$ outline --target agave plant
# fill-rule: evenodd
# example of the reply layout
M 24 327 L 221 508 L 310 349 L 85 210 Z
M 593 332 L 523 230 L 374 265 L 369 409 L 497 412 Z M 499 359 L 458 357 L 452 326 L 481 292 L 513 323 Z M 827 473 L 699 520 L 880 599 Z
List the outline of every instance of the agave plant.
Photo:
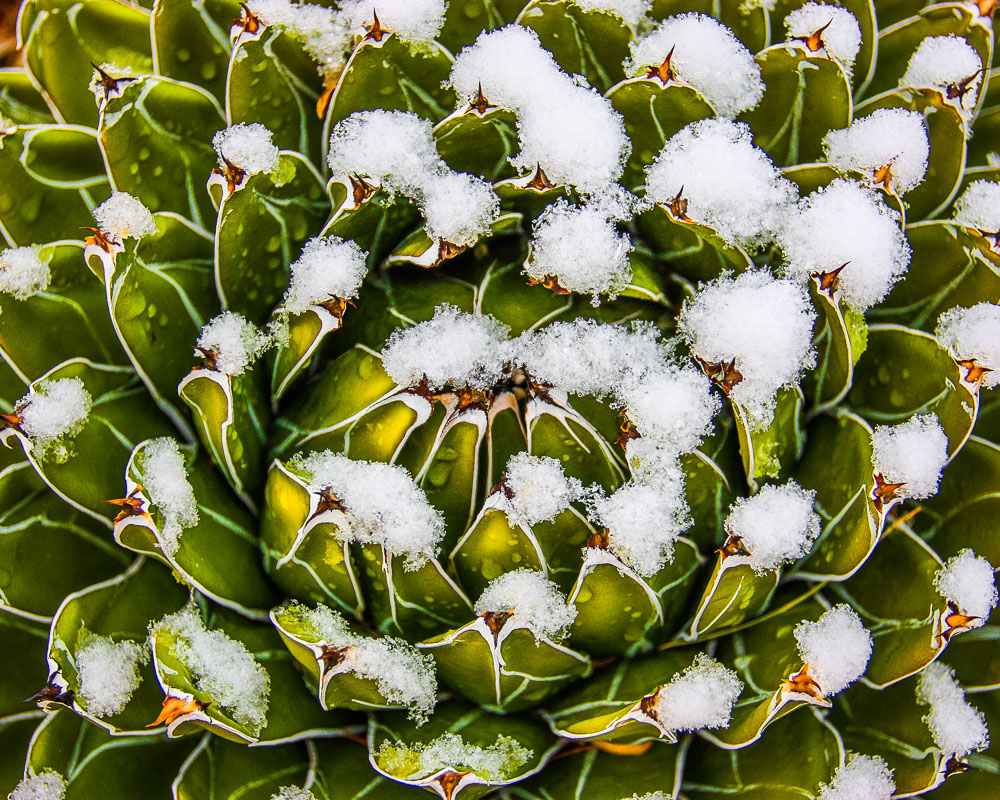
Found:
M 263 798 L 329 800 L 422 796 L 554 800 L 987 798 L 1000 794 L 1000 752 L 988 736 L 1000 723 L 1000 630 L 988 620 L 998 601 L 1000 450 L 1000 69 L 994 47 L 993 2 L 732 0 L 344 0 L 311 5 L 285 0 L 23 0 L 17 30 L 23 67 L 0 69 L 0 514 L 0 791 L 15 800 Z

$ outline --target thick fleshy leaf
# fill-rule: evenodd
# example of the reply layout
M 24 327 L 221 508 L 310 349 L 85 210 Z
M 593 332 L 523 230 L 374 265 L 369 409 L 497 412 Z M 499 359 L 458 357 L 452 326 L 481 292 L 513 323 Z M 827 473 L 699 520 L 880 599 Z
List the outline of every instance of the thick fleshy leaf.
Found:
M 38 690 L 45 680 L 45 654 L 47 634 L 45 627 L 37 622 L 16 615 L 5 609 L 0 609 L 0 635 L 4 644 L 0 651 L 0 724 L 32 712 L 31 707 L 23 703 Z
M 508 161 L 518 153 L 517 117 L 512 111 L 497 107 L 487 109 L 484 113 L 480 113 L 471 106 L 452 113 L 434 127 L 435 143 L 440 156 L 450 168 L 456 171 L 474 173 L 492 182 L 514 177 L 515 171 Z
M 0 113 L 17 125 L 40 124 L 51 124 L 56 122 L 45 100 L 32 83 L 28 72 L 24 69 L 8 67 L 0 69 Z
M 747 619 L 758 617 L 766 606 L 778 583 L 779 575 L 776 569 L 760 574 L 754 571 L 749 564 L 735 562 L 720 551 L 717 561 L 692 620 L 690 635 L 695 638 L 714 630 L 721 630 L 738 625 Z
M 810 281 L 810 290 L 814 305 L 821 313 L 816 324 L 814 339 L 819 354 L 815 370 L 809 374 L 806 381 L 807 392 L 813 396 L 814 412 L 832 407 L 841 401 L 850 389 L 853 381 L 855 364 L 860 356 L 867 340 L 867 327 L 864 315 L 843 304 L 836 290 L 830 291 L 822 289 L 818 278 L 814 277 Z
M 991 692 L 995 695 L 1000 686 L 1000 648 L 997 643 L 1000 638 L 1000 625 L 986 625 L 982 627 L 971 630 L 954 640 L 947 653 L 947 664 L 955 670 L 956 678 L 965 689 L 977 693 L 976 701 L 986 692 Z
M 296 152 L 286 151 L 281 153 L 279 164 L 271 174 L 259 173 L 250 177 L 221 201 L 215 233 L 215 277 L 218 294 L 224 308 L 241 314 L 258 324 L 266 322 L 288 284 L 289 276 L 288 265 L 298 257 L 305 241 L 320 233 L 329 210 L 321 178 L 312 163 Z
M 11 793 L 23 778 L 25 754 L 36 729 L 46 716 L 45 712 L 37 711 L 23 712 L 12 717 L 0 719 L 0 793 Z
M 984 91 L 982 104 L 978 114 L 972 124 L 973 137 L 968 144 L 968 166 L 977 165 L 990 165 L 989 154 L 996 151 L 992 144 L 1000 133 L 1000 67 L 994 67 L 985 78 L 987 85 Z
M 778 392 L 773 417 L 765 427 L 757 427 L 744 409 L 735 403 L 731 404 L 735 420 L 741 454 L 748 484 L 753 492 L 765 481 L 780 481 L 786 477 L 802 453 L 804 445 L 803 418 L 804 397 L 798 386 L 781 388 Z
M 230 55 L 229 28 L 233 20 L 239 17 L 240 6 L 237 0 L 209 0 L 197 4 L 182 0 L 158 0 L 154 8 L 151 23 L 153 54 L 156 73 L 181 81 L 197 84 L 211 93 L 221 101 L 225 99 L 227 69 Z
M 437 39 L 455 55 L 464 47 L 472 44 L 481 32 L 496 29 L 514 21 L 528 0 L 455 0 L 447 5 L 444 25 Z

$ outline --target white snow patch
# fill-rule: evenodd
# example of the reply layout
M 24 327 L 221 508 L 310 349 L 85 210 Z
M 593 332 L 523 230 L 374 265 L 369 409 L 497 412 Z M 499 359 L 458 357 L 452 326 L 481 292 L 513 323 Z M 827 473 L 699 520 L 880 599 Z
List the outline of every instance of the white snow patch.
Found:
M 237 313 L 225 311 L 209 321 L 202 329 L 196 346 L 213 354 L 216 369 L 226 375 L 237 376 L 249 367 L 270 345 L 269 338 L 254 325 Z
M 61 774 L 51 769 L 47 769 L 37 774 L 27 776 L 17 784 L 16 788 L 8 795 L 9 800 L 63 800 L 68 784 Z
M 666 18 L 648 35 L 631 43 L 631 56 L 626 65 L 626 73 L 642 75 L 647 67 L 659 67 L 672 51 L 670 66 L 676 78 L 697 90 L 716 110 L 720 116 L 731 118 L 758 105 L 765 92 L 760 69 L 749 50 L 738 40 L 730 29 L 710 16 L 696 13 L 688 13 Z
M 105 201 L 94 209 L 93 215 L 102 232 L 124 238 L 139 238 L 144 235 L 156 233 L 157 227 L 152 214 L 142 202 L 128 193 L 116 191 Z
M 627 483 L 609 496 L 599 495 L 591 500 L 591 517 L 593 522 L 607 531 L 610 549 L 621 561 L 644 577 L 652 576 L 672 560 L 675 542 L 692 522 L 684 491 L 683 479 L 670 481 L 667 475 L 659 474 L 656 484 Z
M 637 379 L 624 381 L 617 393 L 617 400 L 626 411 L 628 419 L 633 422 L 642 437 L 656 439 L 679 454 L 690 452 L 698 448 L 703 438 L 711 432 L 713 420 L 721 408 L 721 401 L 712 390 L 711 381 L 702 371 L 695 368 L 672 366 L 652 371 Z
M 21 418 L 20 428 L 28 438 L 40 458 L 50 456 L 59 462 L 69 455 L 63 439 L 77 435 L 85 424 L 92 406 L 92 399 L 81 379 L 73 377 L 46 381 L 32 388 L 15 406 L 15 414 Z
M 426 380 L 432 389 L 451 388 L 489 389 L 501 378 L 505 364 L 505 344 L 508 334 L 507 327 L 489 315 L 467 314 L 452 306 L 444 304 L 437 307 L 433 318 L 406 329 L 397 329 L 389 338 L 381 353 L 385 370 L 398 386 L 409 387 Z
M 522 567 L 504 574 L 489 583 L 476 602 L 474 610 L 477 615 L 511 611 L 514 624 L 528 629 L 540 640 L 560 641 L 578 614 L 575 607 L 567 605 L 566 599 L 555 584 L 547 578 L 543 572 Z
M 172 652 L 192 673 L 196 687 L 212 697 L 213 701 L 228 711 L 236 722 L 259 734 L 266 721 L 270 683 L 269 675 L 242 643 L 231 638 L 221 631 L 208 629 L 195 606 L 190 604 L 179 611 L 164 617 L 152 627 L 152 632 L 164 632 L 173 638 Z
M 783 564 L 807 555 L 820 530 L 820 518 L 814 509 L 815 491 L 803 489 L 792 480 L 782 485 L 766 485 L 754 496 L 737 499 L 725 522 L 726 531 L 740 539 L 750 556 L 733 556 L 734 560 L 746 562 L 760 575 Z
M 733 707 L 743 689 L 743 684 L 733 671 L 703 653 L 699 653 L 691 665 L 681 673 L 674 675 L 671 681 L 657 690 L 654 708 L 658 720 L 668 731 L 681 732 L 728 727 Z
M 489 232 L 491 223 L 498 219 L 500 208 L 499 197 L 488 182 L 468 173 L 458 173 L 446 170 L 442 167 L 424 181 L 418 200 L 419 206 L 425 218 L 427 234 L 434 240 L 443 240 L 459 247 L 468 247 L 473 245 L 484 235 Z
M 296 456 L 290 463 L 291 468 L 307 474 L 311 492 L 328 491 L 345 507 L 350 521 L 350 526 L 341 526 L 337 535 L 340 540 L 379 544 L 392 554 L 406 557 L 405 568 L 415 569 L 437 554 L 440 542 L 444 534 L 444 521 L 441 513 L 430 504 L 425 494 L 404 467 L 384 463 L 355 461 L 329 450 Z
M 818 800 L 890 800 L 896 789 L 893 779 L 893 772 L 881 757 L 855 754 L 850 754 L 846 764 L 838 768 L 829 784 L 822 784 Z
M 766 426 L 771 417 L 777 392 L 781 387 L 795 385 L 803 372 L 815 364 L 812 336 L 816 313 L 804 288 L 788 280 L 781 280 L 762 270 L 749 270 L 735 278 L 723 276 L 701 287 L 694 296 L 686 301 L 678 321 L 678 328 L 689 344 L 692 354 L 710 363 L 735 361 L 735 367 L 744 377 L 730 391 L 732 401 L 745 408 L 754 427 Z
M 950 559 L 935 575 L 934 584 L 939 594 L 947 600 L 955 602 L 964 614 L 979 618 L 971 623 L 971 627 L 981 627 L 998 603 L 998 595 L 995 572 L 992 564 L 986 558 L 976 555 L 971 549 L 965 548 Z
M 673 494 L 683 490 L 687 476 L 680 464 L 680 454 L 674 442 L 645 436 L 627 441 L 626 456 L 634 482 L 646 486 L 657 487 L 666 494 Z
M 827 160 L 834 169 L 842 173 L 854 171 L 864 174 L 872 183 L 880 183 L 876 176 L 887 165 L 890 170 L 889 187 L 898 194 L 904 194 L 923 182 L 927 170 L 929 151 L 929 138 L 923 114 L 900 108 L 883 108 L 854 121 L 846 129 L 832 130 L 824 137 L 823 145 Z
M 885 481 L 892 484 L 899 483 L 904 484 L 897 492 L 900 496 L 916 499 L 926 499 L 937 492 L 941 476 L 948 459 L 948 440 L 935 413 L 916 416 L 898 425 L 876 427 L 872 435 L 874 471 L 883 475 Z
M 917 686 L 917 698 L 919 703 L 931 706 L 928 714 L 924 717 L 935 743 L 944 755 L 960 759 L 974 751 L 980 751 L 989 746 L 989 733 L 984 714 L 966 701 L 965 692 L 956 680 L 952 671 L 944 663 L 934 662 L 927 666 L 920 675 Z
M 238 123 L 216 133 L 213 138 L 213 145 L 218 156 L 220 167 L 225 167 L 228 163 L 250 174 L 271 173 L 279 164 L 279 151 L 272 141 L 272 132 L 260 123 Z
M 809 668 L 809 674 L 817 683 L 824 697 L 829 697 L 839 693 L 855 682 L 864 672 L 869 662 L 873 647 L 871 634 L 864 626 L 856 612 L 847 604 L 840 604 L 827 611 L 816 621 L 802 621 L 795 627 L 794 634 L 802 660 Z
M 790 214 L 777 239 L 784 256 L 782 274 L 807 284 L 811 275 L 845 268 L 839 275 L 839 290 L 846 303 L 856 310 L 862 311 L 882 301 L 892 287 L 907 271 L 911 255 L 909 244 L 899 225 L 899 215 L 878 197 L 874 190 L 850 180 L 838 179 L 826 187 L 820 188 L 801 201 L 795 211 Z
M 862 36 L 859 24 L 853 14 L 845 8 L 814 2 L 810 2 L 788 14 L 784 20 L 788 39 L 807 38 L 825 26 L 821 36 L 823 48 L 827 55 L 841 63 L 849 76 L 862 42 Z
M 610 14 L 619 18 L 627 24 L 634 27 L 640 22 L 645 15 L 650 5 L 649 0 L 571 0 L 578 6 L 587 11 L 600 11 Z
M 316 800 L 315 795 L 311 792 L 302 788 L 291 786 L 280 787 L 279 791 L 271 796 L 271 800 Z
M 459 734 L 448 732 L 428 743 L 405 744 L 387 741 L 379 749 L 377 759 L 379 766 L 388 773 L 407 779 L 417 779 L 432 776 L 442 771 L 470 771 L 488 781 L 501 781 L 514 775 L 518 769 L 532 757 L 533 753 L 511 737 L 499 735 L 494 743 L 486 748 L 466 742 Z
M 290 265 L 291 276 L 290 283 L 283 300 L 283 309 L 293 314 L 305 312 L 309 306 L 329 301 L 335 298 L 346 299 L 355 299 L 367 270 L 366 255 L 354 241 L 332 237 L 314 237 L 306 242 L 298 259 Z
M 141 681 L 139 667 L 148 661 L 149 651 L 147 647 L 128 640 L 115 642 L 112 638 L 91 634 L 75 653 L 74 658 L 78 675 L 78 686 L 77 699 L 87 712 L 101 718 L 118 714 L 123 710 Z
M 553 275 L 562 287 L 571 291 L 591 295 L 594 306 L 599 305 L 601 294 L 615 299 L 628 285 L 633 276 L 629 256 L 633 248 L 629 236 L 618 232 L 617 221 L 624 219 L 625 211 L 616 204 L 598 201 L 579 206 L 570 205 L 566 200 L 560 200 L 546 208 L 533 224 L 530 256 L 525 266 L 525 273 L 534 280 L 540 282 Z
M 729 244 L 752 248 L 768 243 L 797 199 L 797 190 L 791 182 L 784 178 L 764 151 L 754 146 L 750 129 L 746 124 L 723 119 L 706 119 L 689 124 L 668 140 L 654 162 L 646 170 L 647 199 L 668 206 L 679 194 L 687 203 L 686 215 L 692 220 L 710 227 Z
M 931 88 L 939 90 L 949 102 L 955 105 L 967 116 L 971 116 L 976 104 L 982 76 L 982 63 L 978 53 L 965 38 L 952 35 L 928 37 L 923 39 L 909 60 L 906 71 L 900 81 L 901 86 L 923 89 Z M 949 91 L 953 86 L 956 90 L 967 89 L 959 96 L 948 98 Z
M 352 35 L 338 13 L 333 9 L 315 4 L 295 3 L 285 0 L 248 0 L 247 4 L 253 14 L 265 24 L 283 27 L 301 40 L 304 47 L 313 59 L 319 62 L 322 70 L 329 71 L 339 68 L 343 64 L 346 52 L 350 46 Z
M 983 385 L 989 388 L 1000 385 L 1000 306 L 985 301 L 969 308 L 956 307 L 942 313 L 938 320 L 935 335 L 943 345 L 947 348 L 960 360 L 975 360 L 979 366 L 991 369 L 983 376 Z
M 0 251 L 0 292 L 11 294 L 15 299 L 24 300 L 46 290 L 51 280 L 51 275 L 48 262 L 41 259 L 39 248 L 34 246 L 21 246 Z
M 188 479 L 185 461 L 176 440 L 167 436 L 151 440 L 145 445 L 138 480 L 153 506 L 157 508 L 163 517 L 163 524 L 160 530 L 161 545 L 168 558 L 176 554 L 183 529 L 197 525 L 199 518 L 197 502 L 191 485 Z
M 526 452 L 519 452 L 509 459 L 505 468 L 505 484 L 513 495 L 510 500 L 515 521 L 530 526 L 555 519 L 558 514 L 570 507 L 570 503 L 581 498 L 584 491 L 582 483 L 577 479 L 566 475 L 560 463 L 554 458 L 534 456 Z
M 970 184 L 955 204 L 955 219 L 959 224 L 979 230 L 985 233 L 995 235 L 1000 234 L 1000 182 L 996 181 L 979 180 Z
M 405 41 L 416 43 L 430 43 L 436 38 L 444 24 L 446 0 L 344 0 L 341 4 L 342 14 L 348 25 L 354 28 L 369 28 L 374 21 L 373 11 L 377 15 L 381 26 L 391 31 Z

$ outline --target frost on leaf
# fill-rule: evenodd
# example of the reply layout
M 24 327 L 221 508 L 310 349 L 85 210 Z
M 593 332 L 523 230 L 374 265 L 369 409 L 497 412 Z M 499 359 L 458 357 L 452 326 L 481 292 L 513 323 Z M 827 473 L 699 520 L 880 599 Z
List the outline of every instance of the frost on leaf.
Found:
M 892 497 L 903 497 L 915 499 L 925 499 L 937 493 L 941 476 L 948 459 L 948 440 L 935 413 L 915 416 L 903 423 L 892 426 L 883 425 L 875 428 L 872 436 L 874 473 L 882 478 L 878 485 L 896 486 Z M 891 497 L 880 497 L 884 501 Z
M 137 478 L 151 505 L 156 507 L 164 519 L 160 530 L 161 546 L 168 557 L 175 555 L 179 546 L 179 539 L 184 529 L 192 527 L 198 523 L 199 516 L 197 503 L 188 477 L 184 459 L 176 440 L 166 437 L 150 440 L 144 447 Z
M 805 666 L 801 672 L 788 680 L 788 690 L 825 698 L 838 694 L 859 679 L 867 668 L 873 648 L 872 637 L 855 611 L 847 604 L 840 604 L 827 611 L 816 621 L 802 621 L 795 627 L 794 636 L 798 644 L 798 650 Z
M 423 490 L 416 484 L 408 471 L 402 466 L 353 460 L 331 451 L 323 451 L 296 456 L 290 463 L 290 467 L 307 475 L 310 491 L 321 495 L 334 507 L 343 508 L 349 522 L 338 526 L 337 537 L 343 541 L 355 541 L 381 545 L 390 553 L 406 557 L 405 568 L 415 569 L 437 554 L 440 542 L 444 535 L 444 521 L 441 513 L 430 504 Z
M 934 662 L 927 666 L 919 677 L 917 687 L 917 701 L 930 707 L 924 719 L 937 746 L 945 756 L 961 759 L 974 751 L 981 751 L 989 745 L 989 733 L 984 714 L 966 701 L 965 692 L 956 680 L 952 671 L 944 663 Z
M 845 765 L 838 768 L 829 784 L 822 784 L 818 800 L 890 800 L 896 790 L 896 786 L 893 780 L 893 772 L 882 758 L 873 756 L 850 754 Z
M 229 713 L 236 722 L 258 734 L 265 724 L 270 688 L 269 675 L 242 643 L 231 638 L 221 631 L 207 628 L 194 604 L 161 619 L 150 628 L 154 635 L 162 633 L 173 639 L 172 653 L 191 673 L 196 687 Z
M 139 238 L 145 235 L 156 233 L 157 229 L 156 223 L 150 210 L 136 198 L 128 193 L 116 191 L 105 201 L 94 209 L 93 215 L 103 233 L 120 238 Z
M 708 119 L 689 124 L 668 140 L 654 162 L 646 170 L 646 193 L 649 201 L 674 209 L 678 200 L 686 203 L 682 221 L 690 220 L 712 228 L 726 243 L 754 249 L 769 242 L 797 198 L 797 190 L 780 172 L 764 151 L 754 146 L 750 129 L 746 124 L 723 119 Z
M 92 406 L 92 399 L 80 378 L 63 378 L 39 383 L 17 402 L 13 414 L 3 418 L 6 423 L 21 430 L 31 443 L 35 456 L 40 459 L 51 459 L 58 463 L 69 457 L 69 450 L 65 440 L 78 434 L 85 425 Z
M 139 667 L 148 661 L 150 651 L 145 646 L 126 640 L 116 642 L 109 637 L 90 634 L 74 655 L 78 678 L 77 700 L 88 713 L 100 718 L 111 716 L 119 713 L 123 710 L 141 681 Z
M 729 28 L 706 14 L 687 13 L 667 18 L 646 36 L 631 43 L 631 58 L 626 64 L 627 73 L 657 78 L 665 84 L 670 80 L 676 80 L 689 85 L 700 93 L 722 117 L 731 118 L 758 105 L 764 92 L 760 69 L 749 50 L 740 42 Z
M 899 225 L 899 215 L 881 200 L 873 190 L 853 181 L 839 179 L 805 197 L 789 215 L 776 240 L 785 259 L 780 268 L 783 274 L 802 283 L 808 282 L 811 276 L 824 277 L 834 276 L 830 294 L 837 293 L 855 310 L 862 311 L 882 301 L 892 287 L 907 271 L 911 256 L 909 244 Z
M 416 780 L 432 776 L 444 771 L 472 772 L 486 781 L 499 782 L 512 777 L 533 756 L 532 752 L 510 737 L 499 735 L 495 742 L 486 747 L 469 743 L 459 734 L 448 732 L 428 743 L 405 744 L 385 741 L 377 753 L 378 767 L 397 778 Z
M 44 291 L 48 288 L 51 278 L 49 263 L 41 258 L 39 248 L 31 245 L 0 250 L 0 292 L 9 294 L 18 300 L 24 300 Z
M 724 524 L 728 535 L 738 540 L 740 551 L 732 557 L 735 561 L 749 564 L 759 575 L 808 554 L 820 531 L 820 518 L 814 509 L 815 491 L 804 490 L 792 480 L 782 485 L 766 485 L 754 496 L 737 499 Z
M 810 2 L 794 10 L 785 17 L 785 26 L 789 40 L 800 42 L 811 53 L 823 51 L 830 57 L 838 61 L 849 76 L 861 46 L 862 38 L 860 27 L 854 15 L 846 9 L 824 3 Z
M 31 774 L 20 781 L 9 796 L 9 800 L 63 800 L 67 787 L 67 782 L 62 775 L 50 768 L 36 774 Z
M 704 285 L 686 301 L 678 321 L 678 328 L 706 372 L 727 391 L 732 401 L 746 409 L 752 427 L 764 427 L 770 422 L 778 389 L 796 385 L 804 371 L 815 364 L 812 336 L 815 312 L 805 289 L 788 280 L 776 279 L 762 270 L 749 270 L 735 278 L 724 276 Z
M 706 729 L 724 728 L 729 724 L 732 710 L 743 688 L 743 684 L 733 671 L 703 653 L 699 653 L 692 664 L 656 692 L 651 712 L 662 727 L 672 732 L 684 732 Z
M 904 194 L 923 182 L 927 170 L 930 147 L 927 129 L 923 114 L 901 108 L 884 108 L 854 121 L 848 128 L 830 131 L 823 139 L 823 147 L 830 166 L 842 173 L 854 171 L 863 174 L 874 185 L 882 186 L 886 191 Z
M 240 315 L 230 311 L 225 311 L 203 326 L 195 349 L 204 357 L 206 367 L 232 377 L 242 374 L 270 345 L 269 338 L 254 325 Z
M 570 507 L 570 503 L 583 497 L 584 488 L 579 480 L 566 475 L 560 463 L 554 458 L 534 456 L 526 452 L 520 452 L 509 458 L 505 469 L 504 484 L 509 493 L 512 515 L 517 522 L 530 526 L 555 519 L 558 514 Z
M 553 582 L 548 579 L 543 572 L 522 568 L 505 573 L 491 582 L 484 590 L 475 605 L 474 610 L 477 615 L 490 614 L 497 615 L 508 614 L 515 625 L 529 629 L 539 640 L 560 641 L 578 614 L 575 607 L 567 605 L 566 599 Z

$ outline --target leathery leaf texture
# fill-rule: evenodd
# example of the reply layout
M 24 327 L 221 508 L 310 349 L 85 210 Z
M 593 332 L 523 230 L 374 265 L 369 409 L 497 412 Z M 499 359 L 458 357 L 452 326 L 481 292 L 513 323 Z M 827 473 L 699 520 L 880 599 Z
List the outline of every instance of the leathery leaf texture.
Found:
M 507 800 L 866 800 L 1000 797 L 1000 628 L 993 620 L 1000 551 L 1000 75 L 992 0 L 315 0 L 22 0 L 15 54 L 0 71 L 0 612 L 0 795 L 16 800 L 503 798 Z

